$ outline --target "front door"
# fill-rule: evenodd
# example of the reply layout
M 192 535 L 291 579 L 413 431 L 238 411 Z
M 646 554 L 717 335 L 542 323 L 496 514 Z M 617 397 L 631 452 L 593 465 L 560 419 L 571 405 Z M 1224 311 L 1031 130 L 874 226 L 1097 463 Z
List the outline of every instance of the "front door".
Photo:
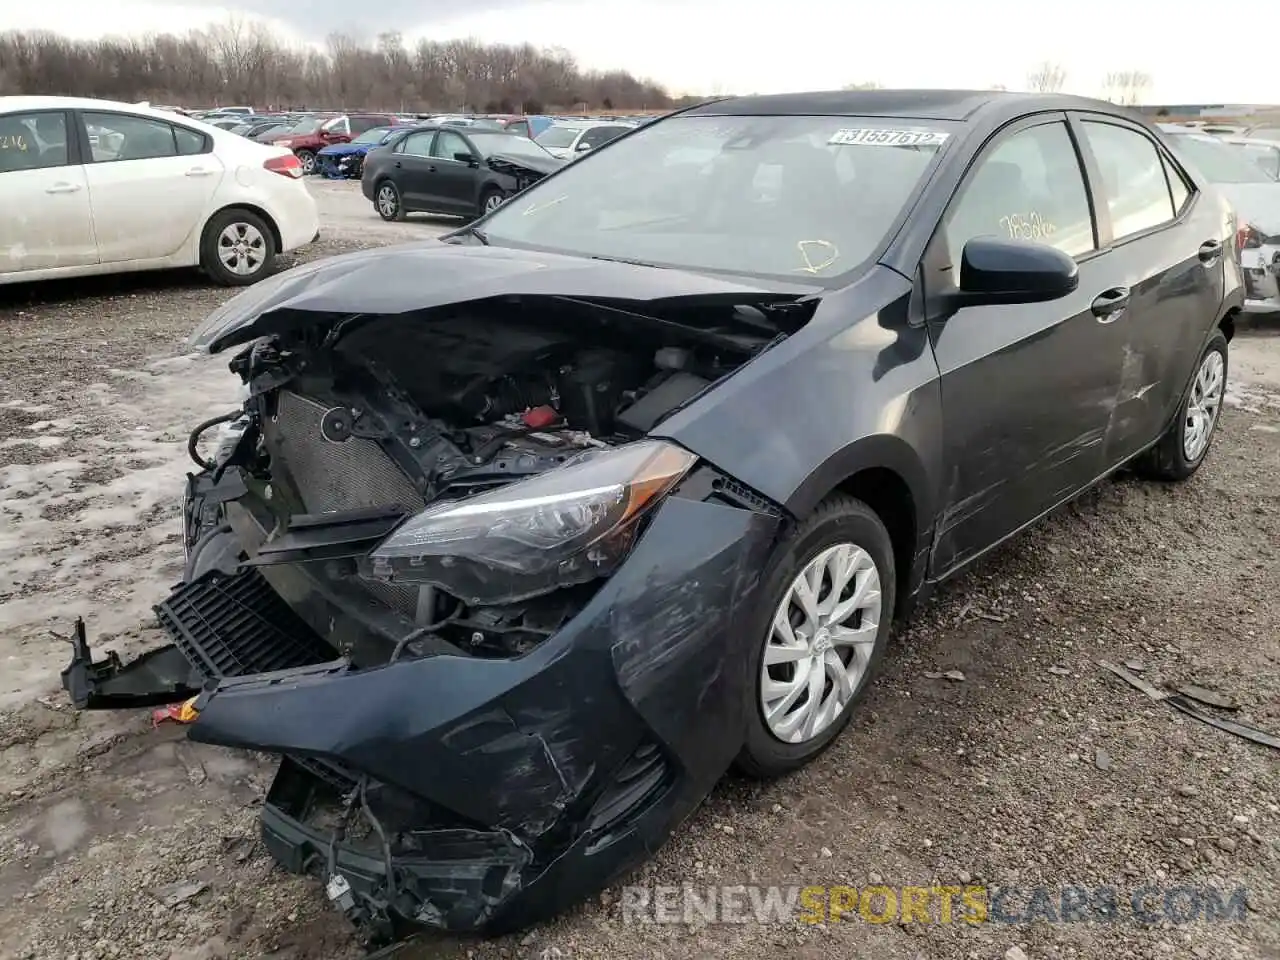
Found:
M 86 168 L 94 224 L 102 264 L 171 257 L 184 248 L 203 227 L 205 216 L 224 173 L 223 165 L 212 152 L 191 155 L 186 144 L 195 135 L 183 127 L 181 143 L 173 125 L 157 119 L 124 113 L 85 112 L 81 115 L 86 127 L 98 131 L 90 149 L 92 157 Z
M 15 275 L 30 271 L 96 264 L 98 257 L 84 167 L 78 162 L 74 138 L 69 136 L 68 114 L 61 111 L 0 114 L 0 278 L 11 279 Z
M 438 132 L 433 149 L 433 156 L 437 162 L 437 171 L 433 181 L 435 209 L 447 213 L 472 214 L 476 212 L 476 199 L 477 169 L 472 162 L 456 159 L 460 156 L 470 156 L 479 161 L 479 155 L 467 139 L 457 131 L 443 129 Z
M 1107 295 L 1123 287 L 1124 275 L 1111 255 L 1099 249 L 1083 169 L 1064 114 L 1048 114 L 1026 119 L 1002 131 L 986 145 L 968 174 L 929 246 L 922 267 L 926 311 L 941 378 L 944 424 L 945 481 L 931 569 L 938 577 L 980 553 L 1094 480 L 1103 469 L 1103 442 L 1123 360 L 1115 323 L 1106 322 Z M 1067 297 L 1045 303 L 967 307 L 947 312 L 939 296 L 956 288 L 964 243 L 977 235 L 1048 243 L 1077 258 L 1080 287 Z

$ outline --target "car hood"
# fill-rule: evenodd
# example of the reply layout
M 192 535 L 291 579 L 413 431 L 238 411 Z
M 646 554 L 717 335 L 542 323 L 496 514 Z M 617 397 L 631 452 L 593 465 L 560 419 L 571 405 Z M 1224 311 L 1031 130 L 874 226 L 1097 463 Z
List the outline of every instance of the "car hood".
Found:
M 330 156 L 341 156 L 359 153 L 366 153 L 373 145 L 367 144 L 339 143 L 326 146 L 319 151 L 319 155 Z
M 784 302 L 820 293 L 822 288 L 811 285 L 721 277 L 675 269 L 651 267 L 590 258 L 489 246 L 471 246 L 434 240 L 347 254 L 298 266 L 255 284 L 214 311 L 190 337 L 189 347 L 212 353 L 264 336 L 357 315 L 395 315 L 502 296 L 567 298 L 617 304 L 636 304 L 704 299 L 711 302 L 752 304 Z
M 550 174 L 565 165 L 564 159 L 558 156 L 549 154 L 545 157 L 496 152 L 488 157 L 489 166 L 493 169 L 503 171 L 512 168 L 524 169 L 539 174 Z
M 1236 211 L 1241 224 L 1249 223 L 1267 237 L 1280 236 L 1280 183 L 1225 183 L 1215 185 Z

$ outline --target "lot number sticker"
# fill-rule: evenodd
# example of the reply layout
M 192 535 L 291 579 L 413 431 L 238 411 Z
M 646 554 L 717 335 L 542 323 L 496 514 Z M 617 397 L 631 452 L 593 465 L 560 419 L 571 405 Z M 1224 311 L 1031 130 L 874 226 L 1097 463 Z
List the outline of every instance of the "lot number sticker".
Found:
M 905 146 L 941 146 L 948 137 L 948 133 L 937 131 L 902 129 L 870 128 L 839 129 L 828 140 L 828 144 L 847 145 Z

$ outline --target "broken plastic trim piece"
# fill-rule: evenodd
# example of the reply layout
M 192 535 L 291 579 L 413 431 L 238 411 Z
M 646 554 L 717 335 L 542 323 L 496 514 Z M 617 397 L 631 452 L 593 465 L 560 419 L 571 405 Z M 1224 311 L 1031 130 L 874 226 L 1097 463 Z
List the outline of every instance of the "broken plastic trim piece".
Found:
M 151 651 L 126 664 L 111 650 L 102 661 L 93 662 L 83 618 L 77 618 L 72 641 L 72 660 L 61 673 L 62 684 L 77 709 L 117 709 L 158 706 L 185 701 L 199 694 L 202 688 L 202 679 L 178 647 L 170 645 Z

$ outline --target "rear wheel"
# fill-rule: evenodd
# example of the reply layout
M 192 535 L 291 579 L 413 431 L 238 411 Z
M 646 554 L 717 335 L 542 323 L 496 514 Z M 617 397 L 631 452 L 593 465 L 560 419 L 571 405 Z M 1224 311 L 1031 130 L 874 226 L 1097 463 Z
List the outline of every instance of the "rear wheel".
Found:
M 304 149 L 296 151 L 296 155 L 301 164 L 304 175 L 309 175 L 316 172 L 316 165 L 317 161 L 316 154 L 309 150 Z
M 260 216 L 246 210 L 232 209 L 219 212 L 206 224 L 201 243 L 201 267 L 217 283 L 227 286 L 249 285 L 269 274 L 274 263 L 277 251 L 272 231 Z
M 748 676 L 747 730 L 736 766 L 747 775 L 770 778 L 800 767 L 821 753 L 842 731 L 877 670 L 886 645 L 894 607 L 896 584 L 891 540 L 881 520 L 867 505 L 852 497 L 836 496 L 825 501 L 779 545 L 765 572 L 761 590 L 764 605 L 757 615 Z
M 403 221 L 405 217 L 405 212 L 400 194 L 394 182 L 387 180 L 382 180 L 375 189 L 375 207 L 383 220 L 390 221 Z
M 1189 478 L 1199 467 L 1207 455 L 1218 422 L 1225 393 L 1228 368 L 1228 348 L 1225 335 L 1217 330 L 1204 350 L 1194 373 L 1190 388 L 1179 410 L 1179 415 L 1155 446 L 1140 457 L 1133 465 L 1140 475 L 1149 479 L 1169 481 L 1179 481 Z

